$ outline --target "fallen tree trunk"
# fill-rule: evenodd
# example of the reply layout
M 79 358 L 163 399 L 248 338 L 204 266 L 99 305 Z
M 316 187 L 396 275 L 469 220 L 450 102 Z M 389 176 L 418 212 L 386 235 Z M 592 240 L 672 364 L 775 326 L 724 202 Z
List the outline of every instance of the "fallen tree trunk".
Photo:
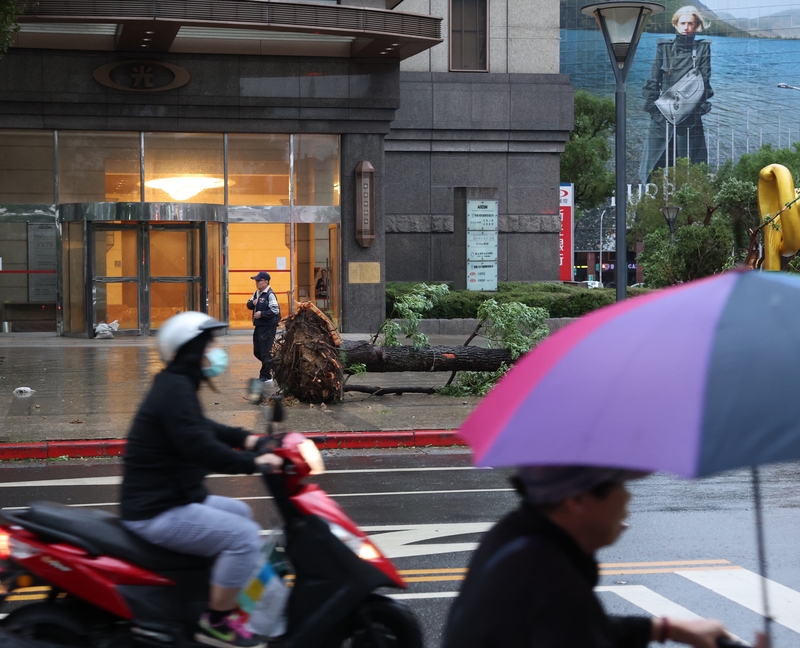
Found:
M 438 389 L 430 387 L 389 387 L 385 388 L 354 385 L 346 385 L 342 388 L 344 392 L 355 392 L 376 395 L 413 393 L 428 394 L 436 394 Z
M 495 371 L 504 363 L 508 365 L 513 364 L 509 351 L 502 349 L 491 349 L 463 346 L 449 347 L 445 346 L 425 347 L 416 350 L 410 346 L 384 347 L 372 345 L 366 342 L 345 341 L 339 349 L 344 356 L 344 365 L 364 364 L 367 372 L 439 371 Z

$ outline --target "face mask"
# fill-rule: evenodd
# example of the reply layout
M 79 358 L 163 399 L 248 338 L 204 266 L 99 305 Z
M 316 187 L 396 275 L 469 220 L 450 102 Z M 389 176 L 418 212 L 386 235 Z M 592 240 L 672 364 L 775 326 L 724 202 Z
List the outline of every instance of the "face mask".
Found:
M 218 376 L 223 373 L 228 366 L 228 355 L 225 350 L 219 347 L 214 347 L 204 355 L 211 365 L 202 368 L 202 372 L 205 377 L 210 378 Z

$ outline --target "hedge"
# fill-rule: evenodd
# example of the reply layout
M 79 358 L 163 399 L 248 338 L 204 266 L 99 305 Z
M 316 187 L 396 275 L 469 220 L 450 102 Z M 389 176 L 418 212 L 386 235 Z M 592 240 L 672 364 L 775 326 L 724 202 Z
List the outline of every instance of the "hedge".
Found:
M 484 300 L 493 298 L 500 302 L 518 301 L 529 306 L 545 308 L 551 318 L 577 317 L 615 302 L 616 293 L 614 288 L 593 289 L 558 283 L 539 283 L 505 282 L 499 284 L 497 293 L 474 292 L 465 290 L 453 291 L 443 297 L 433 309 L 424 315 L 425 318 L 436 319 L 475 318 L 480 305 Z M 386 307 L 387 317 L 392 315 L 394 301 L 398 296 L 411 290 L 417 282 L 386 282 Z M 628 288 L 628 295 L 633 297 L 650 291 L 639 288 Z

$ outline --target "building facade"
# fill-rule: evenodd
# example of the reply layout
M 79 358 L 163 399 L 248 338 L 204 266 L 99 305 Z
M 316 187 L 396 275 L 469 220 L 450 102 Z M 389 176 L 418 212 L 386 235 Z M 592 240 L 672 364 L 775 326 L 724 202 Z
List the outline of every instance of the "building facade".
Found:
M 515 261 L 505 263 L 503 279 L 556 278 L 558 155 L 571 125 L 571 87 L 558 71 L 558 24 L 546 25 L 554 55 L 550 68 L 529 72 L 508 58 L 504 72 L 496 63 L 484 72 L 441 72 L 429 50 L 443 51 L 440 13 L 450 13 L 450 7 L 413 7 L 361 0 L 356 4 L 231 1 L 205 2 L 85 3 L 67 0 L 41 0 L 24 11 L 15 45 L 0 62 L 0 295 L 6 329 L 51 312 L 61 333 L 90 336 L 98 323 L 115 321 L 127 333 L 150 334 L 170 315 L 188 309 L 204 310 L 242 329 L 251 326 L 244 304 L 252 292 L 251 274 L 268 269 L 286 315 L 298 300 L 314 300 L 333 315 L 344 331 L 375 331 L 384 318 L 384 282 L 394 279 L 448 280 L 448 247 L 452 232 L 452 186 L 480 184 L 501 187 L 501 249 Z M 330 289 L 315 289 L 324 270 Z

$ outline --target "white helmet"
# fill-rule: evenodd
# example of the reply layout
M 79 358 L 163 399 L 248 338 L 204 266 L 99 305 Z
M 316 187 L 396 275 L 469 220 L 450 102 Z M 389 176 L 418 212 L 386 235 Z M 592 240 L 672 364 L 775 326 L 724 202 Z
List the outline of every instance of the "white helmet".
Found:
M 156 346 L 162 360 L 166 363 L 172 362 L 179 348 L 205 331 L 224 328 L 229 326 L 206 314 L 194 311 L 187 311 L 176 315 L 168 319 L 159 329 L 156 338 Z

